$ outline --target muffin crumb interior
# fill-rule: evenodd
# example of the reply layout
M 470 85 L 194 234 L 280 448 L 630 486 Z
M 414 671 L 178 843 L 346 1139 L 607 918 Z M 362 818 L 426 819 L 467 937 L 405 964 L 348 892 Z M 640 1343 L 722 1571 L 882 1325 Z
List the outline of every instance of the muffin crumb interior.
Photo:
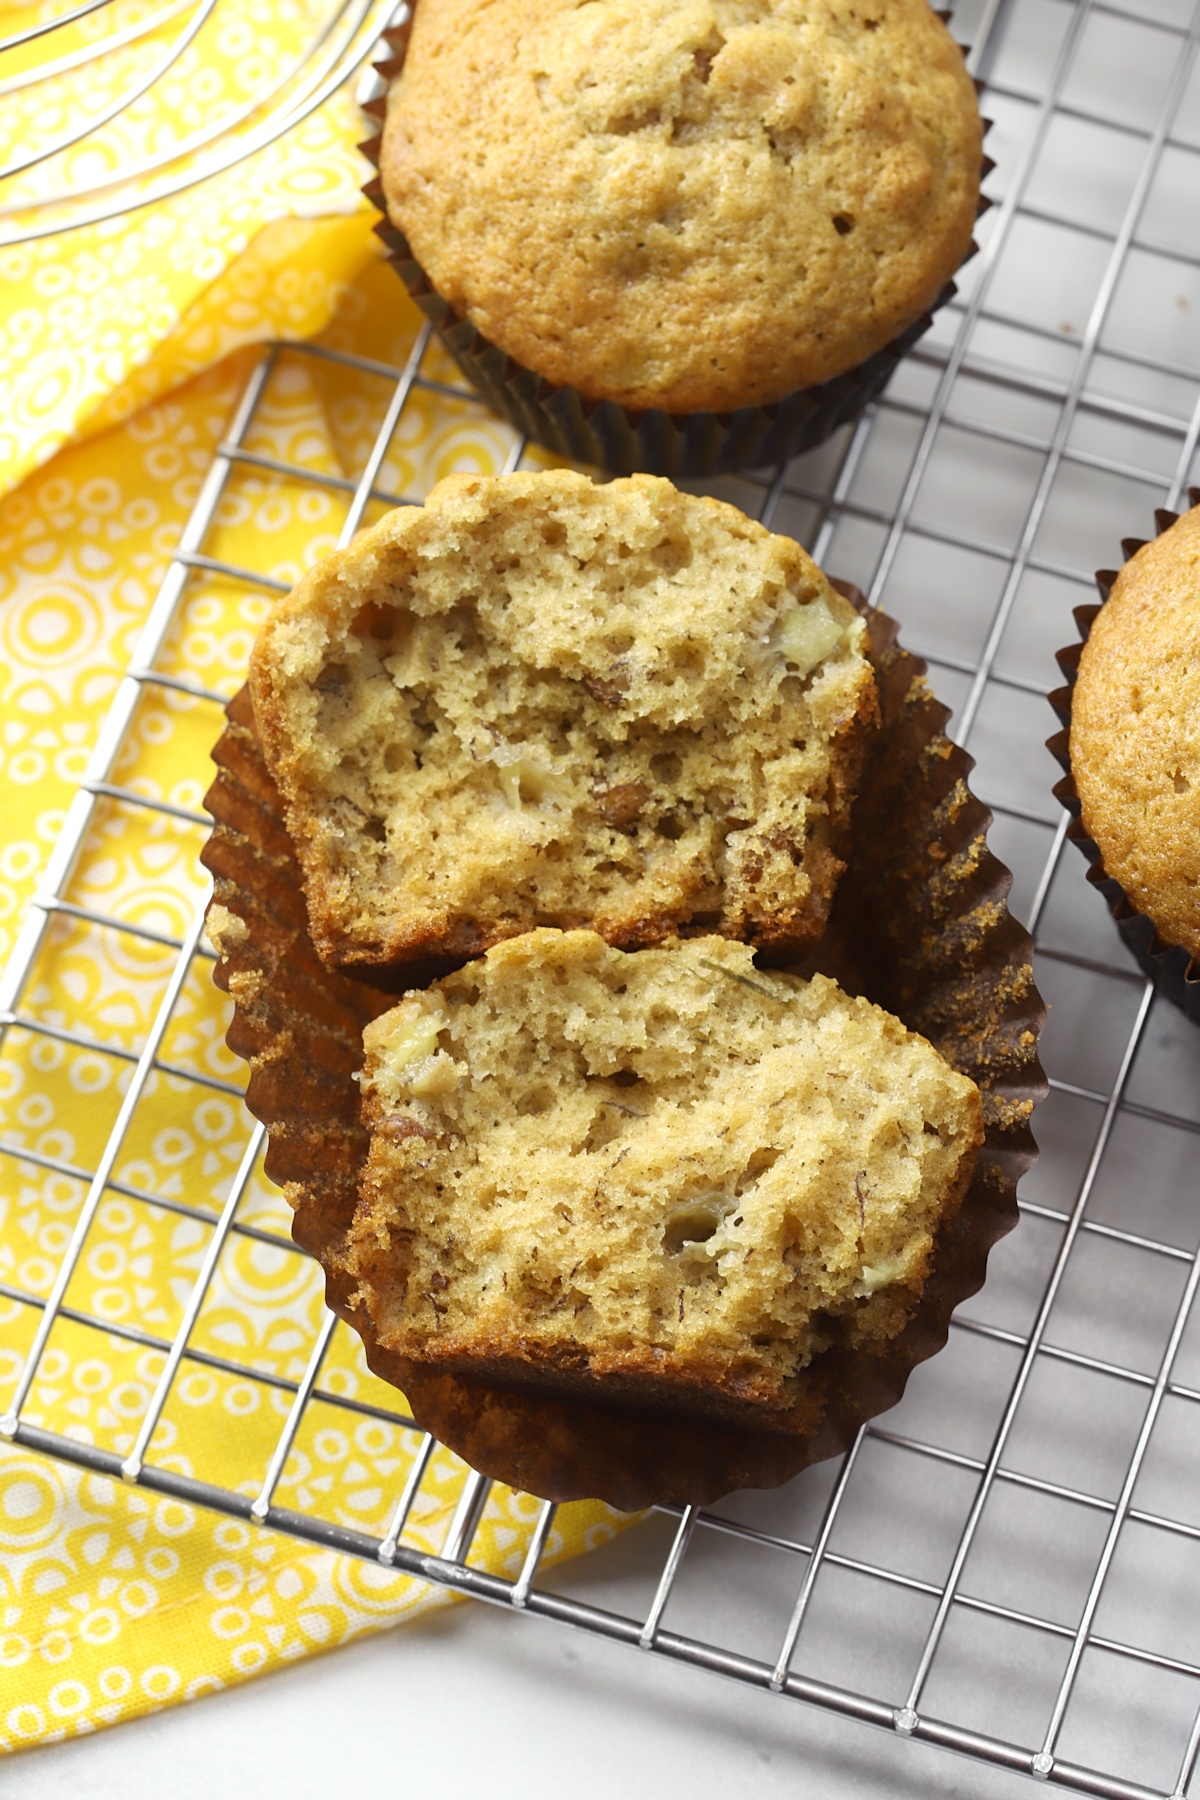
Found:
M 876 701 L 862 621 L 801 550 L 732 509 L 643 476 L 599 487 L 580 475 L 451 478 L 419 509 L 401 509 L 311 574 L 263 628 L 251 666 L 255 711 L 268 759 L 289 804 L 289 827 L 304 869 L 314 940 L 327 963 L 388 964 L 428 954 L 459 960 L 532 926 L 592 927 L 621 947 L 653 942 L 682 930 L 720 930 L 767 946 L 799 946 L 821 931 L 840 865 L 838 850 Z
M 412 993 L 366 1029 L 363 1096 L 372 1142 L 349 1253 L 360 1296 L 387 1348 L 453 1368 L 585 1367 L 592 1375 L 644 1372 L 785 1407 L 801 1370 L 829 1344 L 882 1344 L 901 1330 L 920 1296 L 937 1230 L 964 1193 L 982 1136 L 978 1089 L 883 1009 L 843 993 L 833 981 L 757 970 L 748 947 L 711 936 L 624 955 L 590 932 L 538 931 L 508 942 L 424 992 Z

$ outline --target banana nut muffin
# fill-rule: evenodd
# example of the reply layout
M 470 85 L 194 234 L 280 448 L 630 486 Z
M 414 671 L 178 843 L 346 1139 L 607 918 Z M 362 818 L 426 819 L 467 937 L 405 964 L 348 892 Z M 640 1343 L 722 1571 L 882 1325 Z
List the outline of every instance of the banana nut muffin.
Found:
M 372 1142 L 349 1244 L 348 1269 L 384 1349 L 456 1373 L 653 1401 L 784 1430 L 803 1368 L 829 1345 L 881 1346 L 903 1328 L 922 1290 L 939 1224 L 953 1214 L 969 1182 L 982 1136 L 979 1090 L 891 1015 L 826 979 L 758 972 L 748 947 L 709 937 L 623 954 L 590 932 L 537 931 L 509 941 L 427 990 L 412 993 L 366 1028 L 362 1095 Z
M 625 948 L 685 931 L 714 930 L 786 952 L 821 931 L 841 864 L 838 851 L 877 700 L 860 618 L 793 541 L 772 535 L 734 509 L 645 476 L 598 486 L 580 474 L 554 474 L 449 478 L 420 507 L 400 509 L 312 571 L 262 628 L 250 665 L 254 710 L 267 762 L 287 802 L 288 826 L 304 875 L 313 941 L 324 962 L 409 987 L 414 969 L 445 968 L 533 926 L 588 926 Z
M 1145 544 L 1122 569 L 1105 604 L 1100 608 L 1082 652 L 1072 699 L 1070 761 L 1085 829 L 1100 849 L 1105 872 L 1118 882 L 1132 904 L 1152 921 L 1163 940 L 1200 959 L 1200 507 L 1195 507 L 1154 541 Z
M 403 68 L 390 91 L 379 165 L 387 211 L 439 295 L 518 364 L 585 397 L 678 414 L 767 404 L 851 370 L 895 339 L 933 304 L 969 250 L 980 194 L 982 125 L 962 54 L 925 0 L 457 0 L 420 0 Z

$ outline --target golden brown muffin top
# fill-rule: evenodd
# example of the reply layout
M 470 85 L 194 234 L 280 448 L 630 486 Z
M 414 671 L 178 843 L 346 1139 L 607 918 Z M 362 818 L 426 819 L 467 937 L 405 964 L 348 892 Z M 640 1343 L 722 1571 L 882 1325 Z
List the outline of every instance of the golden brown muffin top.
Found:
M 380 165 L 389 214 L 441 295 L 501 349 L 548 380 L 633 407 L 683 412 L 769 403 L 847 371 L 890 342 L 930 306 L 967 253 L 977 209 L 983 129 L 962 54 L 925 0 L 420 0 L 405 65 L 390 94 Z
M 1137 909 L 1151 919 L 1164 939 L 1200 957 L 1200 507 L 1196 507 L 1127 562 L 1096 619 L 1081 658 L 1074 698 L 1070 742 L 1071 765 L 1086 829 L 1100 847 L 1106 872 L 1119 882 Z

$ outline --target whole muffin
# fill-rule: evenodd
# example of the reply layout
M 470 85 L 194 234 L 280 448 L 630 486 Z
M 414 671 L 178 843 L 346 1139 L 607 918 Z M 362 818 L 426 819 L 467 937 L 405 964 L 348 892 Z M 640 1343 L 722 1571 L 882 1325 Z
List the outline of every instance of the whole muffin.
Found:
M 1131 905 L 1151 920 L 1163 941 L 1200 958 L 1200 509 L 1198 505 L 1126 562 L 1095 619 L 1080 657 L 1071 710 L 1070 761 L 1084 828 L 1100 850 L 1105 873 L 1119 884 Z
M 799 547 L 726 506 L 645 475 L 598 486 L 582 474 L 563 472 L 448 478 L 419 507 L 401 508 L 314 569 L 263 626 L 250 663 L 255 714 L 270 769 L 288 803 L 288 826 L 304 871 L 313 940 L 327 964 L 413 985 L 413 964 L 448 966 L 536 925 L 592 928 L 628 948 L 687 931 L 721 931 L 782 953 L 808 943 L 822 931 L 841 864 L 849 807 L 878 703 L 861 618 Z
M 979 199 L 982 130 L 973 84 L 947 28 L 921 0 L 610 0 L 421 0 L 401 73 L 390 91 L 379 165 L 388 213 L 441 298 L 521 366 L 588 399 L 679 414 L 767 405 L 850 371 L 897 338 L 932 305 L 968 252 Z

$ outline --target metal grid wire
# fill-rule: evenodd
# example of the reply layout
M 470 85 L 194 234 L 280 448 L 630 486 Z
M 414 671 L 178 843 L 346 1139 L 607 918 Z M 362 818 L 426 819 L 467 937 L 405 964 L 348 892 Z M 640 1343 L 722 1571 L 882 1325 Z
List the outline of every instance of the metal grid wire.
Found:
M 510 1582 L 470 1564 L 489 1482 L 468 1470 L 440 1555 L 423 1554 L 401 1541 L 434 1447 L 424 1439 L 382 1538 L 276 1505 L 275 1488 L 310 1402 L 412 1422 L 321 1387 L 321 1367 L 337 1324 L 327 1317 L 299 1382 L 194 1348 L 188 1339 L 228 1235 L 286 1241 L 239 1219 L 239 1205 L 263 1143 L 254 1132 L 220 1215 L 113 1181 L 118 1153 L 160 1055 L 174 1007 L 195 962 L 210 958 L 198 915 L 181 942 L 68 902 L 71 874 L 97 808 L 107 800 L 204 825 L 204 815 L 124 788 L 112 775 L 140 698 L 157 683 L 211 704 L 214 740 L 223 696 L 157 667 L 190 580 L 211 570 L 256 596 L 283 584 L 205 554 L 219 501 L 239 466 L 345 494 L 344 544 L 373 503 L 410 500 L 379 485 L 391 438 L 414 396 L 431 391 L 477 404 L 430 373 L 426 327 L 402 370 L 310 346 L 268 349 L 249 381 L 208 473 L 78 791 L 0 990 L 0 1023 L 127 1057 L 133 1073 L 104 1154 L 91 1170 L 0 1143 L 0 1154 L 87 1182 L 87 1196 L 48 1298 L 2 1289 L 42 1315 L 2 1434 L 25 1447 L 381 1563 L 518 1612 L 533 1613 L 1082 1792 L 1119 1800 L 1188 1793 L 1200 1754 L 1200 1647 L 1193 1595 L 1200 1566 L 1200 1314 L 1200 1229 L 1189 1205 L 1200 1115 L 1199 1040 L 1135 971 L 1065 839 L 1045 752 L 1054 649 L 1072 638 L 1070 606 L 1091 598 L 1091 566 L 1115 560 L 1118 536 L 1148 530 L 1154 505 L 1177 508 L 1195 471 L 1200 424 L 1200 345 L 1186 315 L 1200 300 L 1200 231 L 1182 203 L 1200 189 L 1200 6 L 1184 0 L 990 0 L 974 7 L 976 71 L 987 80 L 997 198 L 958 298 L 873 412 L 826 447 L 775 471 L 710 484 L 776 529 L 790 531 L 899 618 L 978 762 L 975 786 L 996 812 L 993 841 L 1015 872 L 1016 909 L 1036 932 L 1039 983 L 1053 1004 L 1044 1049 L 1053 1091 L 1040 1117 L 1043 1156 L 1022 1197 L 1023 1226 L 995 1254 L 987 1288 L 956 1317 L 947 1350 L 918 1372 L 901 1407 L 862 1433 L 847 1456 L 778 1492 L 663 1514 L 661 1568 L 628 1611 L 587 1598 L 587 1558 L 553 1574 L 539 1568 L 556 1509 L 544 1505 L 521 1574 Z M 174 1341 L 72 1311 L 63 1300 L 102 1195 L 113 1190 L 203 1221 L 212 1236 Z M 178 958 L 141 1051 L 115 1049 L 20 1010 L 52 920 L 62 915 L 171 946 Z M 292 1399 L 255 1498 L 158 1465 L 146 1455 L 178 1367 L 189 1360 L 270 1383 Z M 62 1317 L 163 1353 L 161 1379 L 125 1456 L 38 1428 L 21 1416 L 42 1350 Z M 253 450 L 246 440 L 286 357 L 315 358 L 376 378 L 389 395 L 374 446 L 356 481 L 318 474 Z

